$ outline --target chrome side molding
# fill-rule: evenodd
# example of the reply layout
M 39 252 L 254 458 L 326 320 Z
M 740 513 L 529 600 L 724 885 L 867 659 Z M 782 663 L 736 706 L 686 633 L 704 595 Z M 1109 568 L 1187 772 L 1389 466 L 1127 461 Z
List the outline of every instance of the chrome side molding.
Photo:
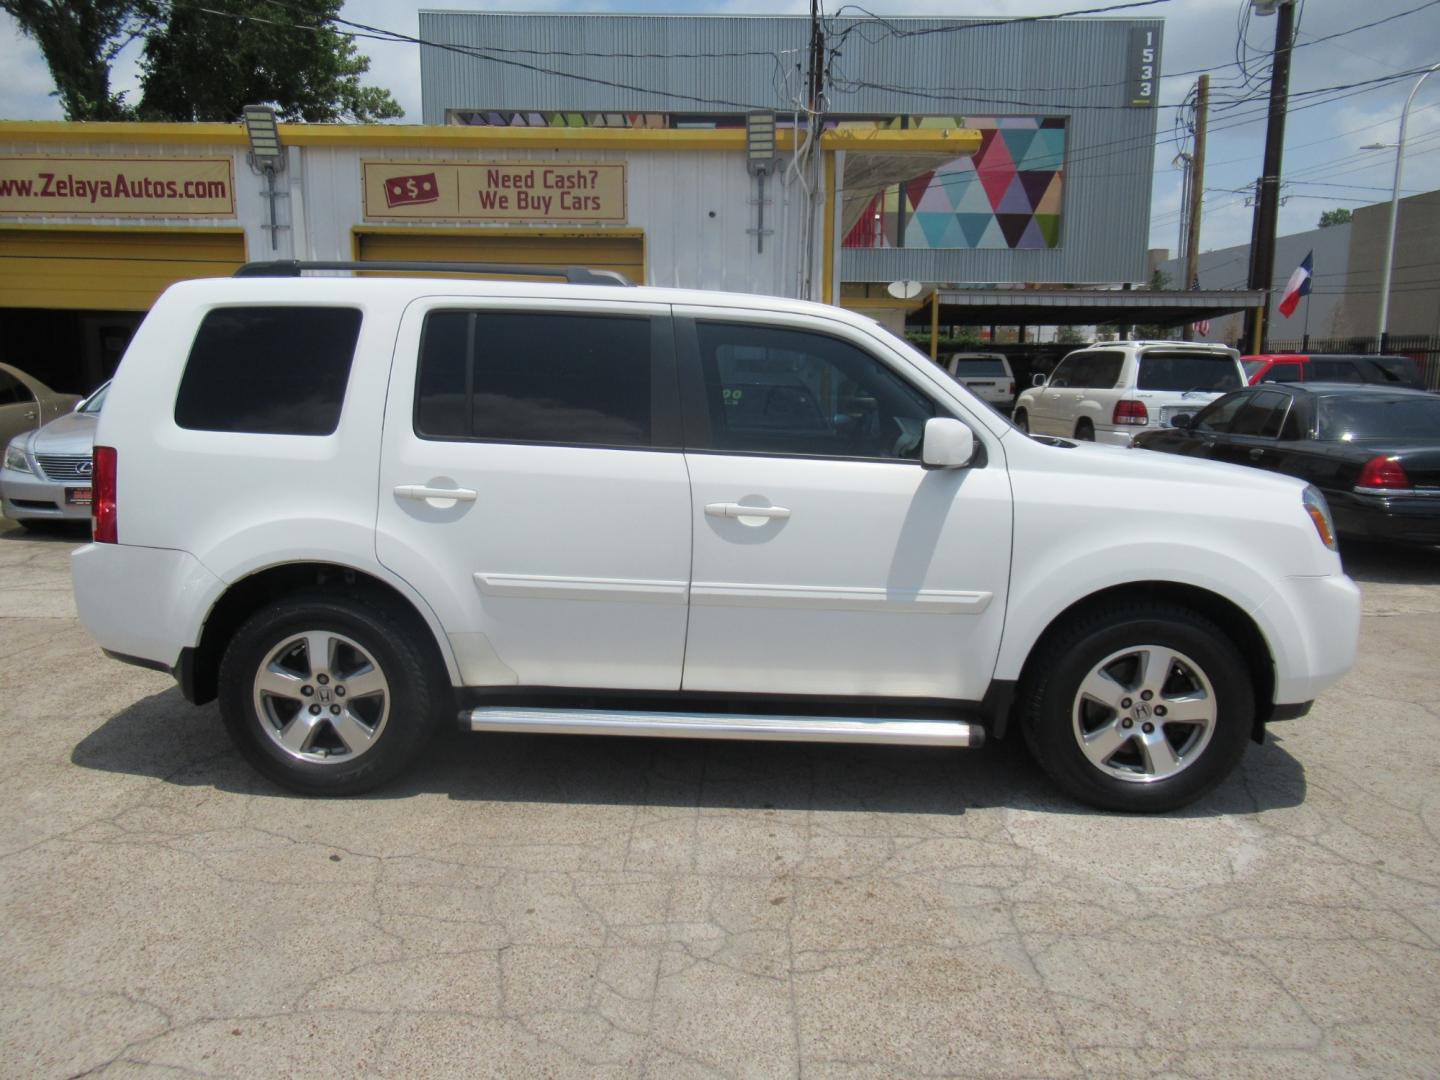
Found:
M 977 748 L 984 743 L 983 726 L 961 720 L 921 720 L 824 716 L 754 715 L 621 709 L 613 710 L 484 706 L 460 712 L 460 723 L 463 730 L 493 732 L 644 736 L 653 737 L 849 743 Z

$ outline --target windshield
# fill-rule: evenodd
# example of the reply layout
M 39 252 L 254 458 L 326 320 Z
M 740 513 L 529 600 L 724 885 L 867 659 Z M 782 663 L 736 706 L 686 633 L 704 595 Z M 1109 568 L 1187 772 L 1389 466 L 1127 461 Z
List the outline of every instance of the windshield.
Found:
M 1337 441 L 1384 438 L 1392 442 L 1415 439 L 1440 440 L 1440 397 L 1416 394 L 1403 396 L 1325 397 L 1320 399 L 1318 409 L 1319 439 Z
M 1004 361 L 998 358 L 972 358 L 958 357 L 953 359 L 956 368 L 955 374 L 962 377 L 977 376 L 1006 376 Z
M 1242 388 L 1239 369 L 1232 357 L 1222 354 L 1205 354 L 1182 352 L 1153 351 L 1142 354 L 1136 389 L 1168 391 L 1226 391 Z
M 1247 379 L 1252 378 L 1265 366 L 1266 361 L 1260 360 L 1245 360 L 1243 364 Z
M 103 385 L 88 398 L 80 404 L 76 411 L 85 414 L 99 414 L 109 390 L 110 382 Z

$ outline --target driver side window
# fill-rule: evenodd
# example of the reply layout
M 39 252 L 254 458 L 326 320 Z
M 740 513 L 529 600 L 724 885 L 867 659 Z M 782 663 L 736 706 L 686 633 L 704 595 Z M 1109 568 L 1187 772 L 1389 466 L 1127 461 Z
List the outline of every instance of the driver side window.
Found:
M 706 411 L 710 422 L 709 445 L 694 448 L 747 453 L 918 461 L 924 423 L 939 412 L 933 402 L 871 354 L 838 338 L 812 332 L 752 324 L 699 322 L 695 324 Z
M 1206 407 L 1196 415 L 1192 430 L 1220 433 L 1229 432 L 1236 416 L 1251 398 L 1250 394 L 1240 393 L 1219 399 Z

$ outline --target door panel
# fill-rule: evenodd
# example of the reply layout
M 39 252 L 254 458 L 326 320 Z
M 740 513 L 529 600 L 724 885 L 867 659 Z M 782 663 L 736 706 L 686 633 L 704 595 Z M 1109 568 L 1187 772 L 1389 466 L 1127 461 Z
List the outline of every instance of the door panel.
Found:
M 377 556 L 431 601 L 461 660 L 466 683 L 666 690 L 679 689 L 685 637 L 686 594 L 690 573 L 690 488 L 674 427 L 677 412 L 667 310 L 659 305 L 619 304 L 528 305 L 514 301 L 499 305 L 438 299 L 412 305 L 402 324 L 386 414 L 380 477 Z M 403 359 L 417 354 L 427 316 L 431 316 L 417 403 L 415 365 Z M 565 434 L 596 445 L 559 444 Z
M 998 649 L 1008 582 L 1011 523 L 1010 489 L 997 442 L 986 446 L 984 463 L 968 469 L 927 470 L 918 463 L 919 442 L 904 435 L 930 415 L 943 412 L 856 330 L 800 315 L 735 327 L 732 314 L 707 325 L 705 309 L 676 310 L 700 321 L 694 332 L 678 320 L 694 532 L 690 617 L 683 684 L 685 690 L 833 695 L 886 695 L 978 700 L 988 687 Z M 816 401 L 816 408 L 788 412 L 793 432 L 777 417 L 748 412 L 743 404 L 750 387 L 783 385 L 789 379 Z M 829 446 L 826 456 L 807 456 L 817 446 Z

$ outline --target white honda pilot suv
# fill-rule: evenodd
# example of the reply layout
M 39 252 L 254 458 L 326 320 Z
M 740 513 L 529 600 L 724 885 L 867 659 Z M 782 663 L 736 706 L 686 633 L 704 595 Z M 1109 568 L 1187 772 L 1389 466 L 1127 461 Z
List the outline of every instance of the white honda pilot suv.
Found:
M 280 263 L 249 266 L 234 278 L 180 283 L 163 294 L 130 344 L 99 421 L 95 451 L 93 542 L 72 557 L 80 617 L 111 657 L 171 672 L 193 703 L 215 700 L 239 749 L 265 776 L 302 793 L 358 793 L 395 777 L 444 720 L 474 730 L 970 746 L 1018 727 L 1041 767 L 1073 798 L 1101 807 L 1154 812 L 1186 804 L 1219 783 L 1269 721 L 1298 716 L 1353 663 L 1359 627 L 1358 590 L 1342 571 L 1324 499 L 1300 481 L 1256 470 L 1027 436 L 875 322 L 833 307 L 754 296 L 630 287 L 603 271 L 551 270 L 566 283 L 302 274 L 357 265 Z

